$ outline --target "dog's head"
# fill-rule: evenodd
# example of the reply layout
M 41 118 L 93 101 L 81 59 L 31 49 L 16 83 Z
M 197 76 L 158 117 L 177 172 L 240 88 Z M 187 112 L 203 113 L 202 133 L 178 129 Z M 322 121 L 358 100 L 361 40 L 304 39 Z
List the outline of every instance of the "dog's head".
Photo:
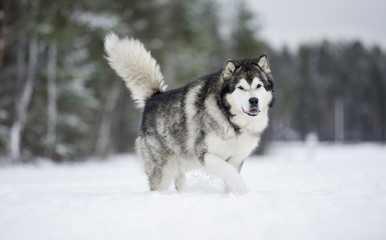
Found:
M 269 65 L 268 59 L 266 55 L 263 55 L 256 59 L 234 60 L 227 60 L 222 71 L 222 95 L 225 106 L 226 104 L 229 110 L 232 115 L 244 115 L 253 118 L 258 116 L 262 112 L 266 113 L 273 103 L 273 81 Z

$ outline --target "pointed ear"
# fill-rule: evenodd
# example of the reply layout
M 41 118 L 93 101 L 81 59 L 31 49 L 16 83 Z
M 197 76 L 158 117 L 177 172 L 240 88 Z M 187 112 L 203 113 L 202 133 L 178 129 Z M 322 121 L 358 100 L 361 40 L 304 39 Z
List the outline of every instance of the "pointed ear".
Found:
M 257 62 L 256 60 L 258 66 L 266 73 L 267 73 L 271 72 L 269 64 L 268 58 L 266 54 L 264 54 L 260 56 L 257 60 Z
M 227 78 L 233 75 L 233 74 L 236 70 L 240 64 L 236 61 L 229 59 L 228 59 L 224 65 L 223 74 L 223 76 Z

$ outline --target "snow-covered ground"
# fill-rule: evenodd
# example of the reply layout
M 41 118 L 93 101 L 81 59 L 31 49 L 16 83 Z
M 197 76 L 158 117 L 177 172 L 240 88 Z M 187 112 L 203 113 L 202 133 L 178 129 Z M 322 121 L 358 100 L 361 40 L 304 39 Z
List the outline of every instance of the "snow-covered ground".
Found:
M 188 186 L 183 193 L 178 193 L 172 188 L 166 192 L 149 192 L 145 176 L 135 155 L 123 155 L 110 157 L 107 161 L 90 161 L 80 164 L 66 164 L 56 165 L 43 161 L 36 165 L 12 166 L 0 168 L 0 240 L 45 239 L 49 240 L 62 239 L 195 239 L 321 239 L 357 239 L 370 240 L 386 239 L 386 147 L 382 145 L 372 145 L 368 144 L 336 146 L 332 145 L 306 145 L 291 143 L 273 144 L 268 154 L 262 157 L 250 157 L 245 163 L 242 174 L 251 192 L 242 196 L 223 193 L 223 186 L 220 180 L 206 175 L 200 171 L 192 172 L 189 176 Z

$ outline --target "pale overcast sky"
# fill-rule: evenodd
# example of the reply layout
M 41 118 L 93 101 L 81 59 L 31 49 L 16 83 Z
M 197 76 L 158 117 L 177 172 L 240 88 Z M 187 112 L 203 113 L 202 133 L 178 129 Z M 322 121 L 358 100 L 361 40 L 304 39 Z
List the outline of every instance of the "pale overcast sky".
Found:
M 262 29 L 260 33 L 265 40 L 275 47 L 280 47 L 286 45 L 292 48 L 297 47 L 299 43 L 319 41 L 322 39 L 339 40 L 348 40 L 357 39 L 362 40 L 368 47 L 376 44 L 386 51 L 386 0 L 294 0 L 290 1 L 286 0 L 267 0 L 263 1 L 251 0 L 246 0 L 249 4 L 252 10 L 258 13 Z M 239 1 L 233 1 L 234 4 Z

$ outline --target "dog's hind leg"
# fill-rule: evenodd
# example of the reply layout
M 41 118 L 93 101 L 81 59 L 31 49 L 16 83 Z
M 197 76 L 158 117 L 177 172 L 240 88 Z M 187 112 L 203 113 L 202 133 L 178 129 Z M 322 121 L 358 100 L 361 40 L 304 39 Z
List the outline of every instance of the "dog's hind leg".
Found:
M 166 161 L 165 164 L 153 166 L 155 167 L 150 172 L 149 170 L 148 176 L 150 188 L 151 191 L 163 191 L 168 189 L 172 182 L 174 178 L 175 174 L 175 165 L 173 161 Z
M 172 182 L 176 174 L 175 163 L 172 158 L 165 159 L 161 162 L 153 157 L 146 156 L 142 156 L 144 163 L 145 171 L 148 177 L 149 185 L 151 191 L 163 191 L 168 189 Z
M 185 173 L 181 172 L 179 172 L 176 176 L 174 180 L 175 187 L 177 191 L 181 192 L 184 187 L 186 182 L 186 178 Z
M 160 145 L 157 146 L 156 140 L 150 137 L 139 137 L 136 142 L 137 146 L 137 153 L 141 156 L 146 174 L 147 174 L 150 188 L 151 191 L 160 191 L 167 190 L 171 184 L 176 174 L 176 165 L 174 157 L 173 157 L 164 150 L 161 151 Z

